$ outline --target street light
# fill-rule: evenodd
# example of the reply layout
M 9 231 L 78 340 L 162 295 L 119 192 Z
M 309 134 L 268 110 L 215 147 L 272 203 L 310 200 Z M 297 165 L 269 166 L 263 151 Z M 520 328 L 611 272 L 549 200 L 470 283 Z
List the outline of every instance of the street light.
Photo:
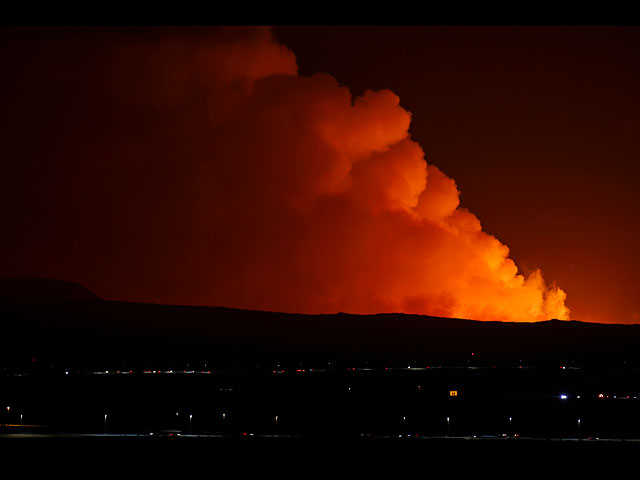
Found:
M 190 430 L 189 432 L 191 436 L 192 430 L 192 414 L 189 415 L 190 425 Z
M 581 438 L 581 419 L 578 419 L 578 437 Z
M 447 425 L 447 436 L 449 436 L 450 432 L 450 418 L 448 417 L 446 417 Z
M 106 436 L 107 432 L 107 414 L 105 414 L 104 417 L 104 433 Z
M 278 417 L 276 414 L 275 419 L 275 432 L 277 436 L 278 433 Z

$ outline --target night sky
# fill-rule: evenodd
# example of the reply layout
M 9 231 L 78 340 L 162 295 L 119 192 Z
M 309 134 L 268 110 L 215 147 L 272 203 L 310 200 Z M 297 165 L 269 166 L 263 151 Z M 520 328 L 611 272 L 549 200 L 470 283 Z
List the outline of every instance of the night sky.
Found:
M 0 51 L 8 73 L 0 80 L 2 163 L 0 202 L 3 231 L 0 241 L 0 275 L 53 277 L 79 282 L 105 299 L 250 308 L 307 313 L 371 313 L 399 311 L 490 320 L 530 321 L 556 318 L 619 323 L 640 323 L 638 224 L 638 130 L 640 27 L 381 27 L 169 28 L 1 28 Z

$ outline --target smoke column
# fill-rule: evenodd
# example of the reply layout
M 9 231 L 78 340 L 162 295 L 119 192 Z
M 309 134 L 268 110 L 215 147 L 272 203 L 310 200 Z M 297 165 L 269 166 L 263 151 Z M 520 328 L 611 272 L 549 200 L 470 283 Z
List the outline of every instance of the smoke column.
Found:
M 367 91 L 357 98 L 328 73 L 298 76 L 295 54 L 274 39 L 269 29 L 213 29 L 129 31 L 113 29 L 14 35 L 3 39 L 2 53 L 11 66 L 3 91 L 2 139 L 10 166 L 0 180 L 3 217 L 7 228 L 1 241 L 3 250 L 13 252 L 0 261 L 1 273 L 50 276 L 78 281 L 107 299 L 234 307 L 308 313 L 360 313 L 403 312 L 484 320 L 527 321 L 570 318 L 562 289 L 546 284 L 539 270 L 524 277 L 509 256 L 509 248 L 483 230 L 477 216 L 461 207 L 456 182 L 425 159 L 425 152 L 409 135 L 411 114 L 400 106 L 400 100 L 391 90 Z M 15 43 L 21 42 L 20 54 L 15 53 Z

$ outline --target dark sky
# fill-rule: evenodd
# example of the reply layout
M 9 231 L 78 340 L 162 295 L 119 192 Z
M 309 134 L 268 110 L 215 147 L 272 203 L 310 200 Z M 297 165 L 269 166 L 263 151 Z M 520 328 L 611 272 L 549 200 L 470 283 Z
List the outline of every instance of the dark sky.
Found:
M 296 53 L 302 74 L 325 70 L 356 92 L 369 88 L 389 88 L 399 95 L 402 105 L 413 114 L 410 133 L 424 148 L 427 159 L 455 179 L 461 191 L 461 203 L 477 215 L 485 229 L 510 247 L 511 255 L 521 269 L 541 267 L 547 280 L 555 280 L 565 291 L 574 320 L 640 322 L 640 257 L 636 249 L 640 238 L 640 164 L 640 116 L 640 28 L 612 27 L 282 27 L 277 30 L 278 38 Z
M 574 320 L 640 323 L 638 192 L 640 27 L 275 27 L 275 44 L 266 30 L 178 28 L 3 28 L 0 49 L 8 74 L 0 81 L 3 109 L 0 140 L 4 146 L 0 198 L 4 229 L 0 275 L 40 275 L 76 280 L 105 298 L 170 303 L 207 304 L 315 313 L 401 311 L 498 319 L 510 316 L 490 303 L 514 306 L 520 297 L 505 286 L 514 278 L 501 246 L 472 226 L 475 220 L 456 208 L 455 180 L 462 205 L 479 218 L 483 230 L 510 248 L 510 257 L 526 277 L 539 268 L 548 286 L 555 283 L 567 294 L 566 303 Z M 430 167 L 425 191 L 423 167 L 419 147 Z M 355 100 L 369 89 L 378 93 Z M 535 319 L 553 310 L 545 307 Z

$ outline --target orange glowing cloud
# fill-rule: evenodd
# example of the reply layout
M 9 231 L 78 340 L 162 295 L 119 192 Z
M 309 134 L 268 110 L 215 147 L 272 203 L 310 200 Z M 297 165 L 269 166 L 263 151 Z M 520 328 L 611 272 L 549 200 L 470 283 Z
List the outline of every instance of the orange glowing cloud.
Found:
M 409 137 L 410 115 L 390 90 L 368 91 L 356 98 L 327 73 L 299 76 L 294 55 L 265 29 L 235 31 L 231 29 L 186 39 L 172 35 L 146 40 L 127 38 L 94 48 L 86 66 L 69 65 L 70 74 L 54 86 L 59 95 L 68 95 L 78 119 L 55 124 L 53 112 L 34 127 L 55 129 L 49 156 L 74 167 L 81 178 L 59 179 L 93 213 L 69 217 L 66 227 L 82 239 L 81 229 L 89 230 L 105 261 L 88 261 L 63 244 L 65 262 L 50 268 L 69 272 L 106 298 L 169 303 L 212 305 L 306 313 L 350 312 L 355 313 L 402 312 L 486 320 L 527 321 L 570 318 L 562 289 L 545 283 L 539 270 L 523 277 L 509 256 L 509 248 L 483 230 L 477 217 L 460 205 L 460 193 L 453 179 L 426 161 L 422 147 Z M 98 118 L 101 129 L 96 131 L 83 125 Z M 53 201 L 67 205 L 68 197 Z

